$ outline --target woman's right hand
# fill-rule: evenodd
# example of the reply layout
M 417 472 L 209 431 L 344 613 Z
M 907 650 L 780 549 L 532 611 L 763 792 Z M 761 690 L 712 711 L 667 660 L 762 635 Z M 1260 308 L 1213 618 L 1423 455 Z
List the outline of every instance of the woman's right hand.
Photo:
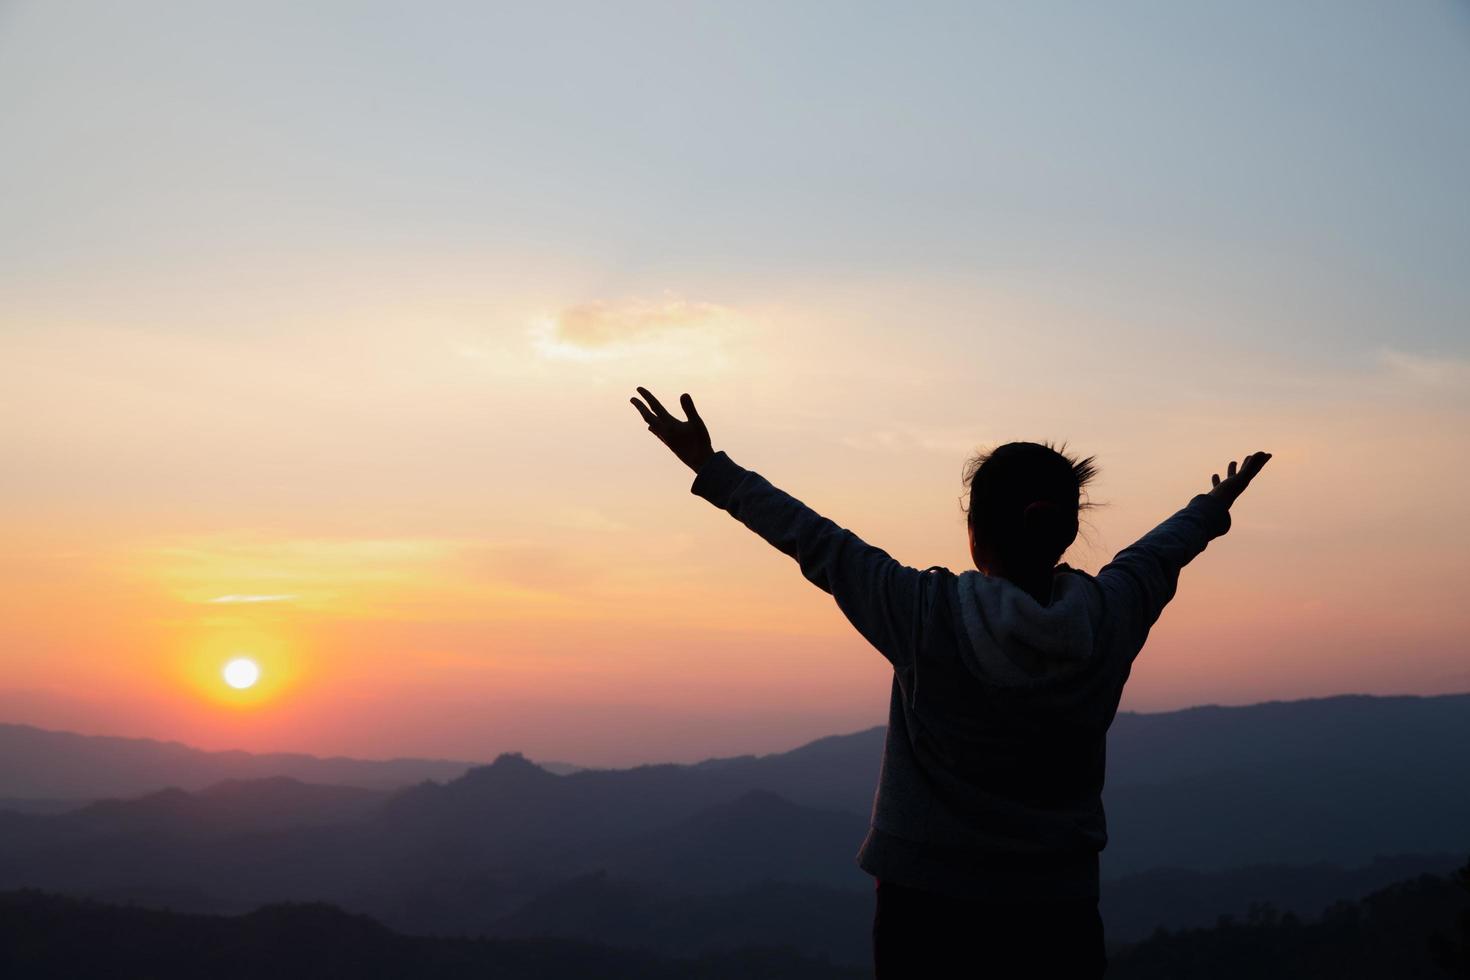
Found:
M 630 400 L 654 434 L 682 461 L 698 474 L 705 461 L 714 454 L 708 429 L 699 415 L 689 394 L 681 395 L 680 402 L 688 417 L 687 421 L 675 418 L 644 386 L 636 389 L 648 402 L 647 407 L 635 397 Z
M 1234 459 L 1229 463 L 1226 479 L 1222 480 L 1218 474 L 1213 474 L 1211 495 L 1222 499 L 1228 509 L 1246 488 L 1271 457 L 1269 452 L 1257 452 L 1246 456 L 1238 473 Z

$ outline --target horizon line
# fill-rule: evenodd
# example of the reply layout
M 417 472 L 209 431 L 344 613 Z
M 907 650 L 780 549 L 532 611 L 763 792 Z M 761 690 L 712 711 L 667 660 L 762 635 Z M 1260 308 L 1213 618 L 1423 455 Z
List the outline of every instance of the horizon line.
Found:
M 255 757 L 298 757 L 324 762 L 343 762 L 373 764 L 414 763 L 435 763 L 461 765 L 471 768 L 489 766 L 504 755 L 519 755 L 541 768 L 548 766 L 570 766 L 582 771 L 617 771 L 664 765 L 695 766 L 706 762 L 747 758 L 754 759 L 790 753 L 826 740 L 851 737 L 887 727 L 884 721 L 863 728 L 816 737 L 789 747 L 766 753 L 748 753 L 709 756 L 694 762 L 651 761 L 619 766 L 590 766 L 554 759 L 530 759 L 523 750 L 503 749 L 486 761 L 424 756 L 366 757 L 337 754 L 326 755 L 297 750 L 255 751 L 235 748 L 207 749 L 174 739 L 74 731 L 0 719 L 0 728 L 17 728 L 83 739 L 101 739 L 148 743 L 164 746 L 175 746 L 206 755 L 243 755 Z M 1279 698 L 1235 704 L 1210 702 L 1157 711 L 1120 710 L 1116 714 L 1144 717 L 1162 716 L 1202 710 L 1239 710 L 1276 705 L 1350 699 L 1392 700 L 1411 699 L 1423 700 L 1470 697 L 1470 689 L 1457 692 L 1384 694 L 1349 692 L 1298 698 Z

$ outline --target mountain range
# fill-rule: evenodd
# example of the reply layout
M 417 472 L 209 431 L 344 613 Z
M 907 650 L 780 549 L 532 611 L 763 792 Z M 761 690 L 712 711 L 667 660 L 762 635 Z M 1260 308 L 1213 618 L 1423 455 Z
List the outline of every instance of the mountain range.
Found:
M 769 755 L 554 773 L 511 751 L 480 767 L 443 762 L 454 774 L 388 787 L 414 761 L 313 760 L 354 776 L 357 783 L 324 785 L 285 775 L 225 779 L 192 790 L 175 784 L 123 799 L 102 799 L 58 813 L 0 811 L 0 889 L 26 887 L 193 912 L 243 913 L 271 901 L 329 902 L 410 933 L 637 941 L 664 954 L 679 956 L 758 943 L 793 946 L 805 954 L 856 964 L 868 957 L 873 881 L 853 861 L 868 824 L 884 729 L 872 728 Z M 1137 939 L 1160 927 L 1198 927 L 1263 900 L 1303 915 L 1415 874 L 1448 872 L 1470 849 L 1470 694 L 1423 698 L 1345 697 L 1144 715 L 1120 714 L 1111 735 L 1107 801 L 1111 841 L 1105 855 L 1104 913 L 1112 939 Z M 86 771 L 85 747 L 110 758 L 111 739 L 37 738 L 34 730 L 0 725 L 0 759 L 20 759 L 22 777 L 0 768 L 0 796 L 56 787 L 28 775 L 44 770 L 47 745 L 64 744 L 73 776 Z M 204 770 L 183 746 L 152 742 L 167 757 L 193 761 L 183 769 L 193 779 Z
M 0 723 L 0 808 L 54 813 L 102 797 L 133 796 L 168 787 L 194 791 L 228 780 L 245 780 L 282 776 L 312 783 L 354 786 L 371 789 L 395 789 L 426 780 L 451 780 L 481 762 L 440 759 L 406 758 L 371 760 L 292 753 L 258 754 L 235 750 L 206 751 L 179 742 L 54 731 L 27 725 Z M 564 762 L 544 761 L 537 764 L 551 772 L 565 774 L 585 768 Z
M 780 935 L 779 920 L 795 916 L 812 928 L 845 934 L 851 909 L 830 907 L 825 921 L 814 921 L 794 904 L 811 896 L 779 886 L 744 890 L 720 905 L 687 909 L 653 900 L 639 890 L 598 878 L 608 902 L 623 911 L 599 939 L 423 937 L 396 933 L 377 921 L 320 903 L 272 903 L 242 916 L 224 917 L 125 907 L 30 890 L 0 892 L 0 975 L 20 977 L 108 977 L 117 980 L 168 980 L 206 976 L 220 980 L 341 976 L 397 980 L 484 975 L 508 980 L 586 977 L 685 980 L 729 980 L 756 976 L 771 980 L 833 980 L 872 976 L 864 948 L 836 963 L 826 956 L 805 956 L 789 944 L 762 939 L 771 929 L 750 929 L 745 903 L 759 903 L 760 919 Z M 1157 931 L 1140 941 L 1110 947 L 1108 976 L 1132 980 L 1330 977 L 1346 980 L 1415 980 L 1470 975 L 1470 865 L 1469 861 L 1451 875 L 1413 875 L 1354 900 L 1338 900 L 1306 918 L 1258 901 L 1242 916 L 1222 915 L 1207 927 Z M 738 949 L 652 953 L 653 948 L 733 943 Z M 563 905 L 565 896 L 553 892 L 544 904 Z

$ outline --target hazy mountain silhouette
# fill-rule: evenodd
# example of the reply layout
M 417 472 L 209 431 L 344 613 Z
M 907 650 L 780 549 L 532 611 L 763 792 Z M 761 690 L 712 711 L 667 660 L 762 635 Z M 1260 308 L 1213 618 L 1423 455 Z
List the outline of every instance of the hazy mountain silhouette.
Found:
M 477 767 L 444 784 L 429 782 L 402 791 L 388 799 L 380 815 L 381 824 L 408 839 L 432 840 L 437 848 L 452 840 L 462 854 L 502 860 L 537 858 L 562 867 L 569 846 L 596 844 L 668 826 L 710 806 L 728 802 L 748 788 L 735 781 L 674 764 L 644 766 L 623 770 L 585 770 L 563 776 L 552 775 L 516 753 L 503 753 L 492 765 Z
M 134 796 L 170 787 L 195 790 L 227 780 L 284 776 L 311 783 L 345 785 L 376 789 L 395 789 L 427 779 L 452 779 L 476 763 L 422 759 L 367 760 L 286 753 L 256 754 L 238 751 L 203 751 L 177 742 L 78 734 L 13 724 L 0 724 L 0 798 L 88 801 L 108 797 Z
M 1470 770 L 1470 694 L 1433 697 L 1341 697 L 1236 707 L 1204 707 L 1157 714 L 1120 713 L 1110 735 L 1107 803 L 1112 840 L 1104 855 L 1104 874 L 1112 877 L 1162 866 L 1207 870 L 1257 863 L 1363 863 L 1383 853 L 1453 851 L 1461 847 L 1460 828 L 1470 824 L 1470 790 L 1461 775 Z M 60 798 L 102 773 L 115 782 L 199 789 L 240 773 L 203 778 L 209 770 L 245 768 L 257 776 L 289 775 L 307 782 L 381 786 L 403 781 L 421 784 L 391 805 L 414 823 L 439 821 L 448 831 L 522 823 L 549 841 L 570 834 L 622 835 L 674 820 L 752 789 L 770 790 L 799 805 L 869 816 L 881 753 L 882 727 L 818 740 L 788 752 L 610 770 L 578 770 L 562 785 L 543 766 L 514 786 L 507 761 L 524 757 L 504 752 L 492 767 L 408 759 L 388 762 L 201 752 L 173 743 L 67 735 L 19 726 L 0 726 L 0 794 Z M 424 783 L 426 767 L 438 773 Z
M 760 881 L 720 895 L 677 895 L 656 887 L 611 877 L 600 870 L 564 882 L 509 915 L 490 923 L 486 935 L 506 937 L 560 937 L 646 948 L 677 956 L 751 946 L 788 946 L 806 954 L 836 963 L 871 968 L 872 888 L 858 890 L 784 881 Z
M 830 980 L 870 976 L 865 935 L 850 922 L 859 912 L 839 904 L 858 897 L 843 890 L 831 894 L 828 918 L 809 922 L 808 945 L 839 950 L 835 965 L 824 955 L 810 958 L 783 941 L 815 891 L 771 882 L 725 898 L 672 903 L 596 874 L 572 881 L 493 927 L 499 938 L 436 938 L 401 935 L 372 919 L 323 904 L 269 904 L 248 914 L 231 918 L 122 907 L 32 891 L 0 892 L 0 975 L 165 980 L 206 976 L 223 980 L 336 976 L 412 980 L 484 975 L 507 980 L 581 977 L 721 980 L 756 976 L 777 980 Z M 1423 875 L 1392 884 L 1358 900 L 1331 902 L 1319 915 L 1301 917 L 1258 902 L 1243 917 L 1220 915 L 1208 929 L 1158 930 L 1142 942 L 1112 945 L 1109 974 L 1125 980 L 1332 977 L 1344 980 L 1427 980 L 1470 973 L 1470 862 L 1453 875 Z M 503 935 L 520 931 L 605 934 L 602 944 L 555 938 L 515 939 Z M 712 949 L 695 957 L 659 955 L 650 948 Z
M 295 826 L 330 825 L 362 819 L 375 812 L 388 797 L 388 793 L 346 786 L 311 785 L 285 776 L 253 780 L 227 780 L 192 794 L 174 787 L 129 800 L 101 800 L 67 813 L 50 822 L 81 827 L 90 833 L 110 833 L 164 831 L 181 836 L 219 836 Z
M 692 766 L 697 771 L 718 774 L 746 785 L 770 790 L 800 804 L 825 809 L 844 809 L 867 818 L 871 812 L 882 756 L 885 728 L 880 726 L 850 734 L 828 736 L 786 752 L 710 759 Z
M 689 893 L 719 893 L 767 879 L 818 883 L 870 893 L 873 879 L 855 865 L 852 856 L 868 825 L 864 819 L 847 812 L 801 807 L 768 790 L 750 790 L 731 801 L 706 808 L 666 828 L 646 832 L 624 841 L 604 841 L 596 849 L 575 852 L 575 856 L 620 878 L 651 883 Z
M 635 950 L 561 940 L 432 938 L 399 935 L 373 919 L 321 904 L 274 904 L 231 918 L 120 907 L 35 892 L 0 892 L 0 974 L 8 977 L 107 978 L 111 980 L 240 980 L 348 977 L 381 980 L 446 980 L 483 975 L 501 980 L 567 980 L 594 977 L 615 980 L 733 980 L 757 977 L 773 980 L 856 980 L 866 974 L 860 969 L 833 967 L 786 950 L 756 949 L 678 960 Z
M 1470 743 L 1470 693 L 1431 696 L 1386 696 L 1348 695 L 1289 701 L 1275 701 L 1242 706 L 1202 706 L 1162 713 L 1120 713 L 1109 735 L 1109 781 L 1151 783 L 1195 776 L 1202 771 L 1252 768 L 1285 760 L 1304 766 L 1323 759 L 1346 759 L 1363 766 L 1381 769 L 1407 766 L 1417 771 L 1440 774 L 1453 768 L 1460 748 Z
M 1242 917 L 1220 916 L 1212 927 L 1174 932 L 1161 930 L 1141 943 L 1111 952 L 1108 977 L 1124 980 L 1177 980 L 1233 980 L 1244 976 L 1259 980 L 1296 980 L 1303 977 L 1331 977 L 1337 980 L 1448 980 L 1450 976 L 1470 977 L 1470 862 L 1453 876 L 1426 875 L 1393 884 L 1355 901 L 1335 902 L 1310 922 L 1262 902 Z
M 417 786 L 390 797 L 342 787 L 313 787 L 284 780 L 224 784 L 196 794 L 171 789 L 130 801 L 108 801 L 59 816 L 0 814 L 0 887 L 41 887 L 74 893 L 221 911 L 242 911 L 270 900 L 323 900 L 379 915 L 399 927 L 420 930 L 477 930 L 570 876 L 601 868 L 656 883 L 672 894 L 729 889 L 772 876 L 870 889 L 869 880 L 851 862 L 854 834 L 860 839 L 866 823 L 855 815 L 797 807 L 765 791 L 745 792 L 681 767 L 650 767 L 623 780 L 596 773 L 555 776 L 511 754 L 448 783 Z
M 1157 714 L 1120 713 L 1110 731 L 1106 803 L 1111 842 L 1103 855 L 1103 874 L 1109 878 L 1165 866 L 1210 871 L 1257 863 L 1364 863 L 1381 854 L 1460 851 L 1470 820 L 1470 693 L 1429 697 L 1346 696 L 1235 707 L 1201 707 Z M 871 808 L 883 733 L 882 727 L 819 741 L 784 754 L 714 760 L 696 766 L 780 793 L 801 805 L 844 809 L 867 817 Z
M 1470 815 L 1470 694 L 1431 697 L 1348 696 L 1232 708 L 1204 707 L 1162 714 L 1120 716 L 1109 737 L 1109 779 L 1105 797 L 1112 837 L 1103 858 L 1105 875 L 1115 875 L 1162 866 L 1217 870 L 1252 863 L 1364 863 L 1383 853 L 1461 851 Z
M 259 835 L 294 828 L 323 827 L 328 838 L 342 833 L 342 827 L 366 818 L 381 806 L 387 794 L 349 787 L 315 786 L 281 777 L 254 781 L 228 781 L 194 794 L 170 788 L 135 799 L 100 801 L 54 817 L 0 813 L 0 880 L 13 884 L 42 882 L 99 895 L 214 910 L 238 907 L 223 899 L 219 882 L 221 860 L 260 852 Z M 246 881 L 268 869 L 251 867 Z M 300 864 L 281 870 L 300 876 Z M 213 847 L 220 841 L 229 842 L 216 854 Z M 253 900 L 255 893 L 245 893 L 240 900 Z
M 16 813 L 41 814 L 56 814 L 74 810 L 94 798 L 90 796 L 85 799 L 57 799 L 0 797 L 0 811 Z
M 516 754 L 389 793 L 278 778 L 226 781 L 192 792 L 175 788 L 53 815 L 0 813 L 0 887 L 35 887 L 188 910 L 243 912 L 270 901 L 328 901 L 410 932 L 478 934 L 492 925 L 510 931 L 582 921 L 590 938 L 611 936 L 637 894 L 664 932 L 652 931 L 665 951 L 738 935 L 828 936 L 813 952 L 852 950 L 852 934 L 827 931 L 850 895 L 871 912 L 872 882 L 852 861 L 866 828 L 883 729 L 873 729 L 766 756 L 554 774 Z M 1304 913 L 1327 899 L 1359 896 L 1394 874 L 1441 869 L 1470 842 L 1470 695 L 1435 698 L 1350 698 L 1119 717 L 1108 797 L 1111 837 L 1104 870 L 1141 872 L 1106 885 L 1103 909 L 1116 938 L 1142 936 L 1159 924 L 1182 928 L 1262 900 Z M 790 907 L 784 919 L 730 898 L 751 888 L 776 888 Z M 1424 855 L 1374 867 L 1377 854 Z M 571 904 L 560 914 L 543 899 L 559 892 Z
M 1221 914 L 1245 915 L 1252 906 L 1269 903 L 1282 913 L 1311 917 L 1336 900 L 1355 900 L 1393 883 L 1426 874 L 1447 874 L 1463 862 L 1463 855 L 1448 853 L 1436 855 L 1406 855 L 1379 858 L 1361 867 L 1345 868 L 1329 865 L 1260 865 L 1215 872 L 1162 869 L 1126 876 L 1106 883 L 1101 907 L 1109 940 L 1126 942 L 1144 939 L 1159 927 L 1177 930 L 1213 926 Z

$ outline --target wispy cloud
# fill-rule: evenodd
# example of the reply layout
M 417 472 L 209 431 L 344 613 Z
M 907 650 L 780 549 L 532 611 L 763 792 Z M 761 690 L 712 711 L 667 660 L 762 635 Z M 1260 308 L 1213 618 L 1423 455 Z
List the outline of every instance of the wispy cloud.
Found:
M 487 542 L 475 539 L 431 538 L 273 538 L 247 533 L 163 541 L 134 551 L 127 560 L 132 571 L 154 581 L 179 601 L 213 607 L 217 616 L 242 616 L 249 609 L 286 609 L 304 615 L 368 616 L 374 618 L 480 618 L 513 610 L 528 612 L 567 602 L 563 592 L 595 577 L 595 566 L 549 543 L 513 541 Z
M 314 610 L 368 597 L 394 596 L 414 591 L 435 578 L 435 572 L 462 549 L 466 543 L 450 539 L 273 539 L 249 533 L 159 542 L 136 553 L 131 563 L 184 601 L 220 606 L 245 606 L 289 603 L 298 609 Z
M 557 359 L 594 360 L 623 356 L 640 351 L 650 345 L 666 343 L 671 336 L 679 335 L 693 342 L 706 341 L 723 331 L 734 320 L 734 310 L 715 304 L 689 301 L 670 296 L 658 301 L 634 300 L 619 303 L 597 302 L 573 306 L 535 321 L 528 331 L 534 349 L 543 356 Z
M 1428 356 L 1385 347 L 1377 349 L 1377 362 L 1396 378 L 1418 385 L 1435 387 L 1462 386 L 1470 384 L 1470 360 L 1448 357 Z

